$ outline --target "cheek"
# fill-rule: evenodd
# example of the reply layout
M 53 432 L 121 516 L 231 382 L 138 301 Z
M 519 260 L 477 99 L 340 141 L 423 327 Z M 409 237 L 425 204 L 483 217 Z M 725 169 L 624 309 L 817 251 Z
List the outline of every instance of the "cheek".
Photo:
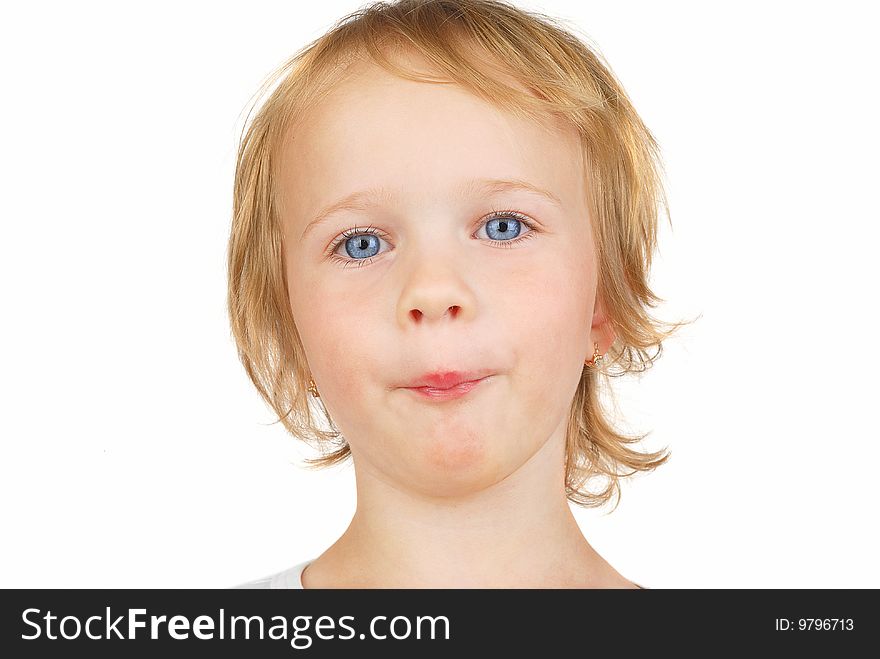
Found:
M 313 327 L 309 339 L 303 338 L 310 368 L 321 395 L 321 401 L 332 421 L 353 445 L 377 415 L 375 410 L 381 408 L 372 397 L 376 395 L 374 388 L 366 385 L 375 366 L 369 349 L 373 342 L 362 324 L 353 324 L 350 319 L 314 313 L 315 317 L 320 317 L 323 322 Z
M 515 385 L 522 417 L 518 420 L 540 436 L 550 433 L 568 409 L 583 372 L 583 357 L 590 341 L 591 315 L 594 295 L 588 263 L 584 257 L 573 252 L 564 255 L 557 252 L 557 259 L 542 264 L 541 276 L 537 282 L 533 276 L 520 284 L 520 302 L 507 310 L 506 315 L 514 326 L 509 342 L 515 352 Z
M 505 296 L 507 308 L 506 313 L 511 329 L 511 344 L 523 352 L 520 356 L 525 360 L 540 354 L 542 359 L 557 363 L 582 350 L 588 340 L 591 323 L 591 311 L 595 294 L 589 264 L 585 256 L 569 252 L 556 252 L 556 258 L 544 262 L 537 268 L 517 279 L 516 294 Z M 540 272 L 540 277 L 535 277 L 534 272 Z
M 347 395 L 353 385 L 350 369 L 356 370 L 362 361 L 358 356 L 372 344 L 362 317 L 358 322 L 359 313 L 345 296 L 335 297 L 325 289 L 305 281 L 299 282 L 300 289 L 293 290 L 297 282 L 289 281 L 291 311 L 308 360 L 308 366 L 320 389 L 329 392 L 333 390 Z

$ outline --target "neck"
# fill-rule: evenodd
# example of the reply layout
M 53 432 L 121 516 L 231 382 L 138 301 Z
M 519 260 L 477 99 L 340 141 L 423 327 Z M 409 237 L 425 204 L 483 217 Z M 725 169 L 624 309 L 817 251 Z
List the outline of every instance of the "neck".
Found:
M 564 443 L 561 437 L 549 440 L 530 460 L 510 476 L 484 489 L 459 496 L 438 497 L 393 485 L 383 474 L 355 460 L 359 503 L 350 525 L 336 543 L 310 565 L 303 574 L 304 588 L 586 588 L 635 587 L 620 576 L 591 546 L 579 529 L 564 492 Z

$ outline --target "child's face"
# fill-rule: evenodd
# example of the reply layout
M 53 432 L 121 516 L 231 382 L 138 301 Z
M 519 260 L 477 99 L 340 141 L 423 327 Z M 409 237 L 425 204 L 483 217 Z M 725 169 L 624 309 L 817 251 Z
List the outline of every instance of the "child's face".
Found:
M 423 493 L 446 496 L 478 491 L 512 474 L 550 441 L 563 443 L 567 414 L 586 358 L 592 356 L 591 324 L 602 316 L 595 308 L 596 263 L 576 131 L 551 133 L 499 112 L 456 86 L 407 82 L 366 64 L 308 116 L 284 148 L 281 169 L 284 245 L 291 309 L 324 405 L 350 444 L 358 472 Z M 462 398 L 443 402 L 429 401 L 400 386 L 429 371 L 488 369 L 497 372 Z M 345 210 L 303 234 L 318 211 L 352 192 L 382 185 L 397 196 L 364 211 Z M 561 207 L 535 194 L 519 191 L 458 194 L 463 182 L 482 177 L 525 180 L 558 196 Z M 492 210 L 515 210 L 534 221 L 532 230 L 514 220 L 492 222 Z M 345 230 L 370 226 L 380 232 L 376 238 L 362 232 L 330 247 Z

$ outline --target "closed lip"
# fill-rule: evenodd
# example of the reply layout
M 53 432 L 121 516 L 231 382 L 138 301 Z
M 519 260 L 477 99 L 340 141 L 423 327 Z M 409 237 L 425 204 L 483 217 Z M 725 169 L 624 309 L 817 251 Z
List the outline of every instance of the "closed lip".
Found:
M 496 373 L 490 369 L 479 369 L 477 370 L 462 371 L 452 370 L 439 370 L 426 373 L 421 376 L 402 386 L 406 388 L 416 388 L 429 387 L 435 389 L 449 389 L 465 382 L 477 381 Z

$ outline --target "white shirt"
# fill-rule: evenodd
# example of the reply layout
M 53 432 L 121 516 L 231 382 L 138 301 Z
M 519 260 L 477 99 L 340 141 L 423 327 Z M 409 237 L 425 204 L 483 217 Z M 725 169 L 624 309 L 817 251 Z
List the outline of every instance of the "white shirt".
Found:
M 301 578 L 302 572 L 314 559 L 310 559 L 292 567 L 270 575 L 232 587 L 234 589 L 303 589 Z

